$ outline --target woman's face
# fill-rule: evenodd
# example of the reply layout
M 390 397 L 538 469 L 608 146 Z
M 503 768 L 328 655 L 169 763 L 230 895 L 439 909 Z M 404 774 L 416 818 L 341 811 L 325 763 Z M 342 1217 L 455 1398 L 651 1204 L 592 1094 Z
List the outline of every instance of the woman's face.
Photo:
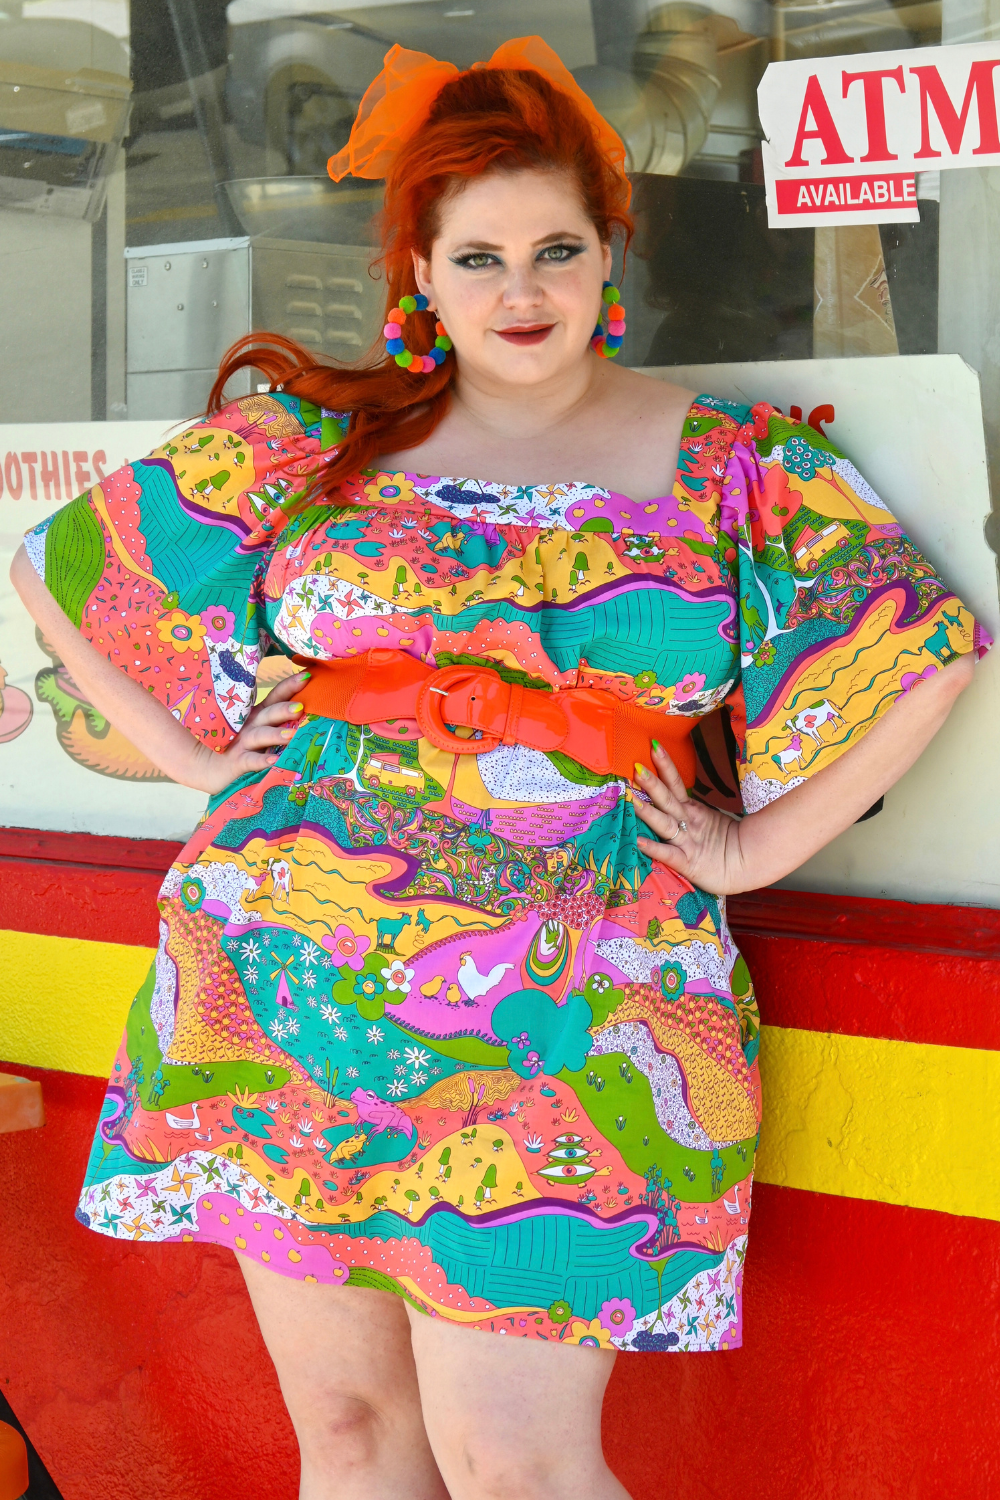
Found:
M 522 171 L 490 174 L 474 180 L 442 204 L 439 233 L 428 261 L 415 257 L 416 280 L 453 341 L 464 376 L 476 378 L 477 384 L 540 384 L 558 377 L 584 358 L 600 312 L 602 285 L 610 273 L 611 257 L 584 210 L 575 181 L 561 172 Z

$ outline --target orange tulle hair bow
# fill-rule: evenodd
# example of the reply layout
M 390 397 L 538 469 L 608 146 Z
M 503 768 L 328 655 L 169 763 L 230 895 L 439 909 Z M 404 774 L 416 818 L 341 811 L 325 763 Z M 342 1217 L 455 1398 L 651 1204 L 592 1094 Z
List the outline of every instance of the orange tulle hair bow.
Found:
M 327 162 L 329 177 L 338 182 L 348 175 L 378 179 L 385 177 L 397 152 L 426 121 L 439 90 L 461 72 L 454 64 L 437 60 L 427 54 L 402 48 L 397 43 L 385 56 L 383 68 L 364 94 L 347 145 Z M 598 111 L 554 51 L 537 35 L 504 42 L 487 62 L 474 64 L 475 68 L 536 71 L 544 75 L 552 85 L 572 98 L 592 125 L 606 158 L 625 176 L 625 148 L 619 136 Z

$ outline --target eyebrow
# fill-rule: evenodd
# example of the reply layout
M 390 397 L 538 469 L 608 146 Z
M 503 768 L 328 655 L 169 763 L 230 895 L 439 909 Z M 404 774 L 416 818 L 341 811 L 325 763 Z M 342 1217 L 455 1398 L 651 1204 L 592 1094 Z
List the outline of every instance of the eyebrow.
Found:
M 557 243 L 567 240 L 581 242 L 585 237 L 576 231 L 559 231 L 548 235 L 536 241 L 532 242 L 534 246 L 540 248 L 550 244 Z M 502 246 L 489 242 L 475 240 L 459 241 L 459 247 L 480 252 L 498 252 L 502 250 Z

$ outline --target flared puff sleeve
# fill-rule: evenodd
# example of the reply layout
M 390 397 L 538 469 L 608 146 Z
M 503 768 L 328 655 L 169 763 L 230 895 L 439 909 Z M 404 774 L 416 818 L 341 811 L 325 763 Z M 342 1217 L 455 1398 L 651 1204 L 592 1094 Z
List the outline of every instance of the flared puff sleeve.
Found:
M 752 814 L 804 781 L 858 741 L 897 699 L 964 653 L 984 654 L 993 641 L 913 544 L 883 502 L 844 455 L 822 433 L 788 419 L 766 402 L 742 410 L 720 402 L 719 407 L 743 417 L 720 482 L 720 560 L 729 568 L 737 595 L 735 620 L 746 725 L 743 739 L 738 766 L 744 810 Z
M 213 416 L 194 423 L 143 460 L 124 465 L 27 534 L 24 544 L 32 563 L 61 608 L 96 649 L 165 705 L 193 733 L 217 749 L 225 748 L 242 725 L 254 701 L 264 617 L 261 586 L 269 556 L 286 524 L 285 506 L 306 485 L 322 453 L 340 439 L 341 427 L 333 416 L 287 395 L 260 394 L 238 399 Z

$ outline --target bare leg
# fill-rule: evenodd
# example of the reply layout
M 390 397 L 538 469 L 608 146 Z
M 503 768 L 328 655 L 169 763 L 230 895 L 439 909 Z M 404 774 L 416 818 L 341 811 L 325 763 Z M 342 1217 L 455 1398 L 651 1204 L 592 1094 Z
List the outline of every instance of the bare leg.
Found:
M 284 1277 L 250 1259 L 237 1255 L 263 1336 L 275 1367 L 301 1452 L 300 1500 L 448 1500 L 425 1432 L 404 1302 L 401 1297 L 372 1289 L 318 1285 Z
M 613 1353 L 467 1330 L 408 1308 L 426 1432 L 452 1500 L 621 1500 L 628 1494 L 605 1465 L 601 1444 L 600 1426 L 603 1395 L 615 1361 Z

